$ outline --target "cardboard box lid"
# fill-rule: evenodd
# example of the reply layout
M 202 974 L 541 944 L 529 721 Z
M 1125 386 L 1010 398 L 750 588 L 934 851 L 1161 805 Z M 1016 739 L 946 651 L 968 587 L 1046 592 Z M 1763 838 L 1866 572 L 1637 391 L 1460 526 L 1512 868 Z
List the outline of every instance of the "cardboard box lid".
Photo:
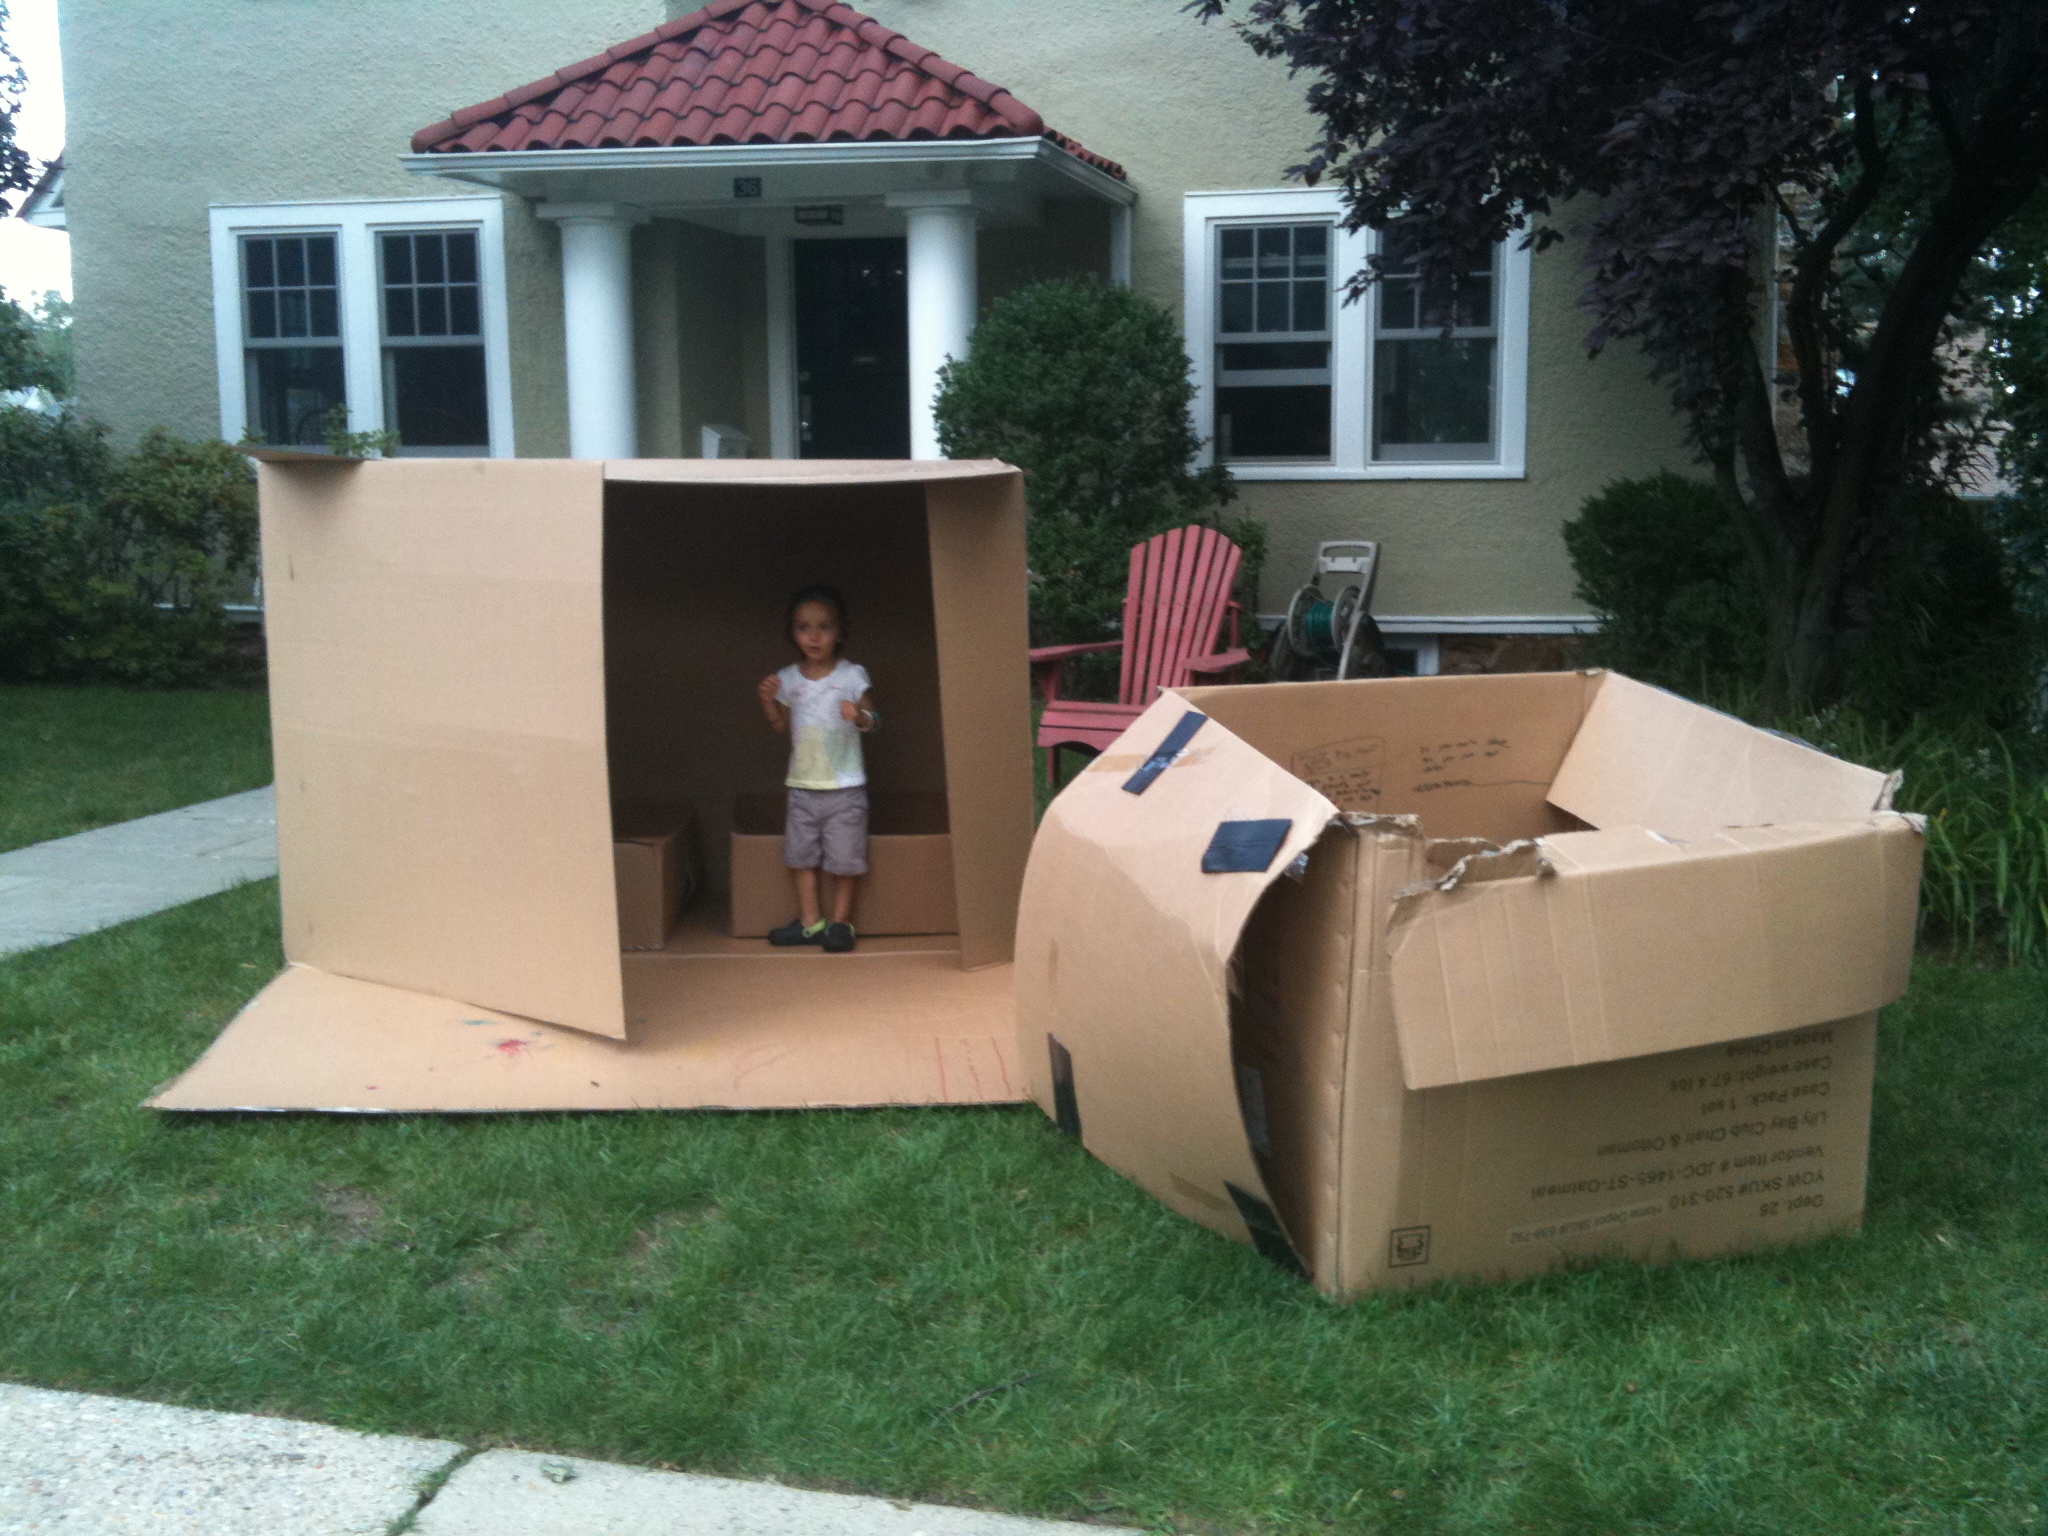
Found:
M 1406 1083 L 1418 1089 L 1613 1060 L 1770 1033 L 1869 1012 L 1899 997 L 1909 977 L 1924 837 L 1913 817 L 1884 812 L 1854 820 L 1724 829 L 1685 843 L 1638 827 L 1548 836 L 1538 844 L 1469 863 L 1440 886 L 1415 887 L 1398 901 L 1389 937 L 1393 1005 Z
M 1616 673 L 1599 674 L 1597 692 L 1546 796 L 1550 803 L 1596 828 L 1647 827 L 1674 837 L 1689 837 L 1733 826 L 1860 817 L 1889 808 L 1898 777 L 1832 757 L 1812 747 Z
M 1095 759 L 1049 807 L 1031 854 L 1018 930 L 1017 1001 L 1019 1017 L 1042 1022 L 1070 1059 L 1073 1116 L 1084 1144 L 1179 1211 L 1235 1236 L 1260 1238 L 1235 1190 L 1271 1206 L 1244 1131 L 1231 1057 L 1228 967 L 1246 922 L 1267 887 L 1316 842 L 1338 810 L 1330 800 L 1169 692 L 1133 723 L 1118 748 Z M 1201 859 L 1220 823 L 1280 819 L 1290 823 L 1265 868 L 1241 872 L 1204 874 Z M 1139 794 L 1126 787 L 1148 756 L 1190 714 L 1200 723 L 1181 754 Z M 1037 1097 L 1050 1105 L 1051 1046 L 1042 1039 L 1022 1045 Z M 1115 933 L 1114 945 L 1060 945 L 1062 933 Z

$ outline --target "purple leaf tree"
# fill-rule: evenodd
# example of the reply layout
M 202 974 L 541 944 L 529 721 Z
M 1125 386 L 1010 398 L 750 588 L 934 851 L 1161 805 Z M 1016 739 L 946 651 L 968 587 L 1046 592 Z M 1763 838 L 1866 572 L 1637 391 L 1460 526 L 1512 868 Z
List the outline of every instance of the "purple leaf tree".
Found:
M 1354 227 L 1401 219 L 1422 268 L 1449 272 L 1459 252 L 1518 233 L 1540 251 L 1571 237 L 1583 261 L 1592 353 L 1626 337 L 1642 345 L 1663 377 L 1745 543 L 1769 609 L 1766 701 L 1780 709 L 1823 702 L 1838 685 L 1855 591 L 1914 497 L 1938 491 L 1950 468 L 1965 280 L 1981 250 L 2041 185 L 2048 166 L 2048 0 L 1247 0 L 1233 22 L 1256 51 L 1288 61 L 1303 79 L 1322 134 L 1295 175 L 1341 184 Z M 1224 15 L 1224 0 L 1195 0 L 1204 17 Z

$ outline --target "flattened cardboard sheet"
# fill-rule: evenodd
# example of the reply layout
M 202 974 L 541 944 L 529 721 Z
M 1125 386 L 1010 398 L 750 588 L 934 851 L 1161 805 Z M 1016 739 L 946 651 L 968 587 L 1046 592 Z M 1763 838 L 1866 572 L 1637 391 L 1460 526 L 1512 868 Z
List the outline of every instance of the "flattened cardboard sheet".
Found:
M 148 1101 L 149 1107 L 177 1111 L 276 1110 L 395 1112 L 793 1108 L 894 1104 L 1010 1102 L 1022 1098 L 1009 967 L 963 971 L 950 947 L 867 945 L 853 955 L 725 953 L 712 940 L 695 952 L 628 956 L 624 972 L 634 1039 L 623 1043 L 433 996 L 292 965 L 257 996 L 191 1069 Z
M 1242 1240 L 1252 1237 L 1229 1186 L 1272 1203 L 1247 1137 L 1232 1060 L 1228 967 L 1243 928 L 1265 889 L 1320 838 L 1337 808 L 1212 720 L 1203 725 L 1174 764 L 1136 795 L 1124 787 L 1133 772 L 1189 710 L 1186 700 L 1167 692 L 1052 803 L 1033 846 L 1018 929 L 1018 1015 L 1033 1021 L 1034 1038 L 1019 1042 L 1034 1098 L 1051 1113 L 1056 1107 L 1049 1036 L 1063 1048 L 1071 1071 L 1072 1100 L 1085 1146 L 1183 1214 Z M 1287 818 L 1293 826 L 1267 871 L 1203 874 L 1200 861 L 1219 822 Z M 1116 934 L 1114 945 L 1060 946 L 1062 933 Z
M 1873 1011 L 1903 994 L 1909 975 L 1924 837 L 1910 817 L 1887 812 L 1864 820 L 1733 828 L 1683 844 L 1635 827 L 1548 837 L 1541 848 L 1551 872 L 1418 891 L 1397 902 L 1389 937 L 1394 1010 L 1407 1086 L 1425 1088 L 1660 1053 L 1808 1026 Z
M 598 464 L 451 458 L 317 467 L 259 465 L 285 953 L 290 960 L 325 970 L 471 1001 L 615 1037 L 624 1035 L 606 745 Z M 587 515 L 562 515 L 563 504 L 589 506 Z
M 1615 673 L 1591 674 L 1598 689 L 1547 796 L 1552 804 L 1596 827 L 1644 826 L 1671 836 L 1689 837 L 1732 826 L 1861 817 L 1889 808 L 1894 779 L 1880 772 L 1836 759 L 1810 746 L 1756 728 L 1740 720 Z

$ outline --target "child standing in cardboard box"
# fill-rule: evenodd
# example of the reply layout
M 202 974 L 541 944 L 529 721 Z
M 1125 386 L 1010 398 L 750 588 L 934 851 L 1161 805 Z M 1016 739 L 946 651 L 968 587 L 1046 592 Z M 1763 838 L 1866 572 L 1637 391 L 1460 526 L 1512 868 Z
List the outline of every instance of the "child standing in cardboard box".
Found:
M 786 628 L 802 659 L 761 680 L 757 691 L 770 727 L 793 738 L 787 779 L 784 859 L 794 876 L 800 915 L 767 935 L 771 944 L 782 946 L 817 944 L 830 954 L 852 951 L 856 937 L 851 920 L 860 877 L 867 872 L 868 799 L 860 737 L 878 724 L 866 670 L 838 654 L 849 633 L 844 598 L 834 587 L 811 585 L 790 599 Z M 834 876 L 832 919 L 822 918 L 819 869 Z

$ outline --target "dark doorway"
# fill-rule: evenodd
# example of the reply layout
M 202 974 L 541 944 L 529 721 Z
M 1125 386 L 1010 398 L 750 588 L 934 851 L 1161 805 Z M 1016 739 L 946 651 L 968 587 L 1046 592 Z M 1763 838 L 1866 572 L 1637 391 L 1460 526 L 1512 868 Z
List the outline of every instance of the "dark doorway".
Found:
M 898 238 L 801 240 L 793 245 L 799 411 L 799 453 L 806 458 L 909 458 L 909 423 L 905 240 Z

